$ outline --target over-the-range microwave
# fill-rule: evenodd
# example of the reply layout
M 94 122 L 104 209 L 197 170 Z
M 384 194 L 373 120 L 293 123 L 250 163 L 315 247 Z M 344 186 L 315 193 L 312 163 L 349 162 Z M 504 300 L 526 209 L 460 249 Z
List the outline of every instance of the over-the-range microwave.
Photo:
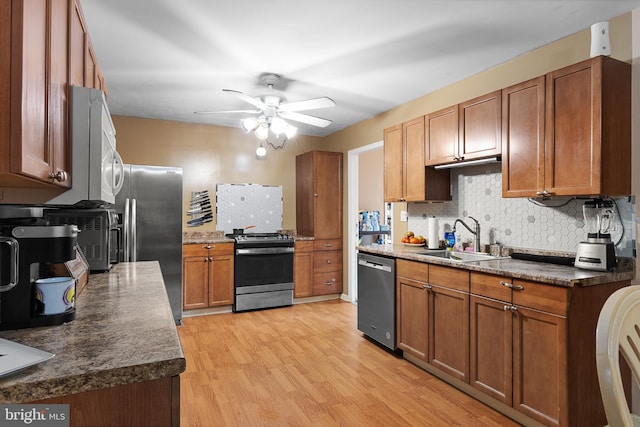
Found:
M 116 150 L 116 134 L 103 91 L 96 89 L 71 86 L 71 118 L 72 168 L 72 188 L 46 202 L 51 205 L 79 205 L 85 207 L 100 206 L 106 204 L 114 204 L 116 195 L 122 186 L 124 177 L 123 162 Z

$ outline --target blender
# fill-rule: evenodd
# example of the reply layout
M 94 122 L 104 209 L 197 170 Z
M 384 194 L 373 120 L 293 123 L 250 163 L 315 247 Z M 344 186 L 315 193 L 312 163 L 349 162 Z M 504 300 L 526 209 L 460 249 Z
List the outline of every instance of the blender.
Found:
M 614 245 L 611 239 L 611 232 L 615 230 L 615 214 L 613 202 L 609 200 L 604 200 L 599 198 L 586 201 L 583 206 L 583 214 L 585 222 L 585 227 L 588 233 L 586 241 L 583 241 L 578 244 L 574 265 L 579 268 L 591 270 L 606 271 L 614 268 L 617 264 Z

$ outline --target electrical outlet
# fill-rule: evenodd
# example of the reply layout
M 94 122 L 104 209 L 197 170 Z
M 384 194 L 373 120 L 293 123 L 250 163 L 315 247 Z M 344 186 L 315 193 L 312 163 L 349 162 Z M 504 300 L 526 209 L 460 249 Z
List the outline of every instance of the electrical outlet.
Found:
M 403 222 L 407 222 L 408 220 L 408 212 L 404 210 L 401 210 L 400 213 L 400 221 Z

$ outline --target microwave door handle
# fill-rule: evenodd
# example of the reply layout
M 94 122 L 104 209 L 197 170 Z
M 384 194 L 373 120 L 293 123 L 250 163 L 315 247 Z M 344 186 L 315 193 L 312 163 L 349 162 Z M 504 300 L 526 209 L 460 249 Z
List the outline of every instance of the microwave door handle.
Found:
M 124 165 L 121 157 L 119 153 L 114 150 L 113 166 L 112 171 L 113 169 L 113 193 L 114 197 L 119 193 L 123 186 L 124 182 Z M 119 175 L 120 178 L 116 183 L 116 177 Z M 119 174 L 115 173 L 117 167 L 118 171 L 119 169 Z
M 124 257 L 123 262 L 130 262 L 130 199 L 126 197 L 125 201 L 124 220 Z
M 131 259 L 132 263 L 137 261 L 137 200 L 132 198 L 131 219 L 131 235 L 132 245 L 131 252 L 132 250 Z
M 18 282 L 19 278 L 19 267 L 18 250 L 19 246 L 18 241 L 12 238 L 8 237 L 0 237 L 0 243 L 8 245 L 10 250 L 10 257 L 11 261 L 10 266 L 10 278 L 8 283 L 0 286 L 0 292 L 4 292 L 9 290 L 16 286 Z

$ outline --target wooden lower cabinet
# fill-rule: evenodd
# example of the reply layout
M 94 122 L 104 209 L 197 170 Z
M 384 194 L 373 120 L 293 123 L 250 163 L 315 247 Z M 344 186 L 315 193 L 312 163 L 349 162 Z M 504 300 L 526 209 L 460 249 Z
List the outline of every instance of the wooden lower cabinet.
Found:
M 295 241 L 294 264 L 294 297 L 297 298 L 308 297 L 313 296 L 313 287 L 314 283 L 313 270 L 314 265 L 313 262 L 314 257 L 313 250 L 313 241 Z
M 176 376 L 141 382 L 128 384 L 31 402 L 37 404 L 68 404 L 70 409 L 69 425 L 73 427 L 92 426 L 126 426 L 175 427 L 180 425 L 180 376 Z
M 397 316 L 397 332 L 398 348 L 411 355 L 423 361 L 427 361 L 428 331 L 428 274 L 428 264 L 396 259 L 396 300 L 398 305 Z
M 429 312 L 429 354 L 428 363 L 457 379 L 469 383 L 469 271 L 439 266 L 429 265 L 429 286 L 428 290 L 430 303 Z
M 230 242 L 220 244 L 189 244 L 183 245 L 183 306 L 185 310 L 233 304 L 234 252 L 234 245 Z
M 313 272 L 314 277 L 313 284 L 313 296 L 341 293 L 343 289 L 342 276 L 343 269 L 342 266 L 342 251 L 341 247 L 342 243 L 341 239 L 314 239 Z
M 631 283 L 626 281 L 589 286 L 564 287 L 461 269 L 396 259 L 397 325 L 398 346 L 406 358 L 525 425 L 568 426 L 601 426 L 607 423 L 600 395 L 595 360 L 595 330 L 600 310 L 610 294 Z
M 468 334 L 469 316 L 469 273 L 462 270 L 397 259 L 396 265 L 397 277 L 398 325 L 398 347 L 407 353 L 434 366 L 460 380 L 468 382 L 469 358 Z

